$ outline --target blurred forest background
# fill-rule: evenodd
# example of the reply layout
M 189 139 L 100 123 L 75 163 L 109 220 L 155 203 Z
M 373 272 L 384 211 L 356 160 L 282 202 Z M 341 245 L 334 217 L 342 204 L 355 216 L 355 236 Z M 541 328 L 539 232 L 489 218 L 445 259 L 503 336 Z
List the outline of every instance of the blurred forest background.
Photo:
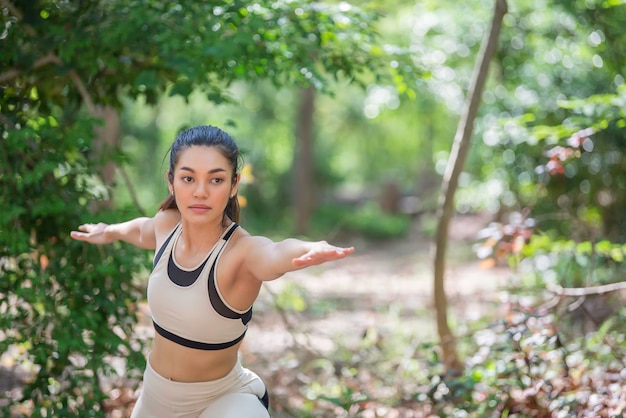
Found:
M 69 232 L 84 222 L 114 222 L 153 213 L 166 192 L 166 150 L 180 129 L 201 123 L 221 126 L 239 142 L 245 157 L 242 223 L 251 232 L 277 238 L 292 235 L 356 245 L 365 252 L 375 249 L 381 260 L 394 260 L 399 251 L 421 257 L 435 293 L 426 310 L 436 312 L 435 332 L 426 339 L 412 320 L 425 314 L 425 306 L 405 306 L 390 330 L 358 329 L 359 337 L 320 353 L 298 339 L 263 367 L 251 341 L 246 366 L 265 369 L 276 417 L 620 417 L 626 410 L 625 272 L 626 234 L 626 54 L 626 6 L 622 0 L 472 0 L 451 3 L 400 0 L 340 2 L 264 1 L 0 0 L 0 408 L 2 417 L 126 416 L 135 399 L 149 344 L 149 329 L 141 326 L 151 254 L 122 243 L 97 248 L 70 240 Z M 492 307 L 470 321 L 446 294 L 446 261 L 456 258 L 479 260 L 487 279 L 492 268 L 507 276 Z M 312 298 L 297 280 L 285 280 L 288 284 L 270 290 L 259 311 L 290 326 L 342 310 L 341 302 Z M 481 232 L 448 251 L 447 237 L 464 226 L 455 216 Z M 362 270 L 352 285 L 368 287 L 368 271 Z M 392 312 L 394 304 L 371 309 Z

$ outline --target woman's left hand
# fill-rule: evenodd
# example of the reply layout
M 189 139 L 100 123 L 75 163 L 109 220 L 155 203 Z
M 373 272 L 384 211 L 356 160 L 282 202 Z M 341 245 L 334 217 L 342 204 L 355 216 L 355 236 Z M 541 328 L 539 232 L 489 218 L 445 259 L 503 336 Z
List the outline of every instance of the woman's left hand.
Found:
M 309 251 L 301 256 L 293 259 L 292 262 L 294 266 L 301 267 L 306 267 L 323 263 L 334 260 L 343 258 L 355 251 L 354 247 L 339 247 L 329 244 L 325 241 L 321 241 L 316 243 L 315 243 Z

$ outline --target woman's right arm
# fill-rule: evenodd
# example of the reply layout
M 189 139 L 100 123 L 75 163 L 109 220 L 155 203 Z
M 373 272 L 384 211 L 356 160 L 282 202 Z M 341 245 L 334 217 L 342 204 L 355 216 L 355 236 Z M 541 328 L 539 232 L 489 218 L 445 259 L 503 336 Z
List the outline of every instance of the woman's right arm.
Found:
M 77 231 L 71 231 L 70 236 L 77 240 L 99 245 L 108 244 L 118 241 L 122 241 L 127 242 L 137 247 L 152 250 L 156 249 L 158 237 L 168 233 L 172 230 L 181 217 L 178 211 L 170 209 L 171 210 L 160 211 L 153 217 L 140 217 L 120 223 L 112 224 L 101 223 L 93 224 L 84 224 L 79 226 Z
M 84 224 L 79 226 L 77 231 L 71 231 L 70 236 L 77 240 L 99 245 L 108 244 L 118 241 L 124 241 L 140 248 L 149 249 L 156 249 L 156 238 L 154 224 L 154 218 L 144 217 L 140 217 L 125 222 L 113 224 L 100 223 L 94 224 Z

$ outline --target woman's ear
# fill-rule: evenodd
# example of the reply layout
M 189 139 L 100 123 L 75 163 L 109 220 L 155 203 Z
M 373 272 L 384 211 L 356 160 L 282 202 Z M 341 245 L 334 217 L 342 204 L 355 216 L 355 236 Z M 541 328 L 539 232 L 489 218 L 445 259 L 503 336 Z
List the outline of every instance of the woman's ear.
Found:
M 233 183 L 231 187 L 230 198 L 231 198 L 235 197 L 238 191 L 238 186 L 241 178 L 241 174 L 237 174 L 233 181 Z
M 173 195 L 174 194 L 173 187 L 173 176 L 172 172 L 168 170 L 166 174 L 166 178 L 168 183 L 168 189 L 169 193 Z

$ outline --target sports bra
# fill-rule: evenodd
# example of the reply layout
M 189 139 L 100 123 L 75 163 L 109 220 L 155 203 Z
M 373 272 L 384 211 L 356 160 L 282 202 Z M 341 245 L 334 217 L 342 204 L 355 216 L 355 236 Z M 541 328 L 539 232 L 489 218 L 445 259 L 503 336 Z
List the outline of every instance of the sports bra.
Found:
M 202 262 L 194 268 L 189 269 L 179 266 L 174 258 L 173 250 L 182 232 L 182 225 L 178 223 L 156 254 L 153 263 L 153 269 L 149 277 L 147 296 L 155 329 L 162 337 L 187 347 L 204 350 L 219 350 L 233 346 L 243 339 L 252 316 L 252 307 L 245 311 L 241 311 L 229 306 L 220 293 L 215 275 L 220 256 L 238 225 L 233 222 L 224 232 Z

